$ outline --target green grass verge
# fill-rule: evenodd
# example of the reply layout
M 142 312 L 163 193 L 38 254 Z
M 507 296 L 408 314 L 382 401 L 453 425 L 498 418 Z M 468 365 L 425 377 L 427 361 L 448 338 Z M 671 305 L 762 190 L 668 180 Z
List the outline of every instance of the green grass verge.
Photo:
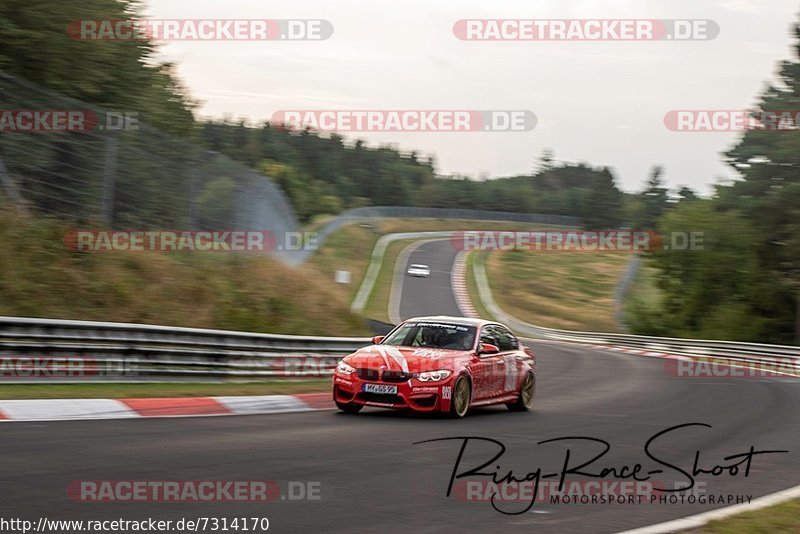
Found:
M 695 534 L 738 534 L 742 533 L 755 534 L 795 534 L 800 532 L 800 500 L 795 500 L 756 511 L 739 514 L 725 519 L 712 521 L 703 528 L 686 531 Z
M 574 330 L 601 331 L 619 331 L 614 319 L 614 293 L 630 259 L 630 255 L 621 253 L 583 253 L 563 252 L 539 253 L 528 251 L 491 252 L 486 261 L 487 274 L 494 297 L 500 307 L 509 314 L 529 323 L 546 327 Z
M 143 398 L 260 395 L 285 394 L 331 391 L 331 379 L 312 379 L 300 381 L 271 381 L 263 382 L 203 384 L 199 383 L 158 383 L 136 384 L 31 384 L 0 385 L 0 399 L 48 399 L 71 398 Z
M 412 239 L 397 241 L 392 243 L 387 247 L 382 265 L 364 309 L 363 314 L 367 317 L 389 323 L 391 323 L 388 311 L 397 260 L 403 249 L 418 240 Z
M 631 328 L 634 333 L 655 332 L 656 325 L 648 324 L 652 318 L 659 317 L 661 313 L 661 302 L 662 296 L 657 284 L 658 276 L 658 271 L 647 258 L 643 258 L 638 271 L 623 301 L 623 310 L 626 322 Z
M 347 285 L 340 285 L 338 289 L 347 302 L 351 302 L 355 295 L 366 272 L 373 249 L 380 236 L 377 229 L 359 225 L 349 225 L 328 236 L 323 245 L 314 255 L 308 263 L 324 274 L 325 278 L 333 283 L 336 271 L 349 271 L 351 275 L 351 283 Z

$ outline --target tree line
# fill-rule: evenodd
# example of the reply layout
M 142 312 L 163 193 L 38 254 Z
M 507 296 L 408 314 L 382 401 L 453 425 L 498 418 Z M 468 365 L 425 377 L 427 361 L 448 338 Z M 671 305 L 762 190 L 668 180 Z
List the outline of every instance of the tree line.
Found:
M 739 175 L 732 183 L 717 184 L 711 198 L 691 198 L 672 204 L 663 199 L 652 201 L 656 212 L 661 211 L 653 225 L 663 232 L 684 231 L 704 232 L 703 250 L 697 251 L 658 251 L 651 255 L 658 270 L 658 283 L 663 297 L 657 307 L 640 305 L 632 315 L 634 331 L 649 334 L 793 344 L 800 344 L 800 128 L 786 124 L 787 131 L 749 129 L 724 155 L 724 161 Z M 794 25 L 794 57 L 779 64 L 777 79 L 760 96 L 755 111 L 800 111 L 800 25 Z

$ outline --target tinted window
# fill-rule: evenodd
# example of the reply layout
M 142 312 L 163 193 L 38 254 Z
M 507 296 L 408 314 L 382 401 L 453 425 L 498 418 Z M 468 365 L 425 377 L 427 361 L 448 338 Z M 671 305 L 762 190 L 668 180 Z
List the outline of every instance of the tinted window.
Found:
M 487 326 L 482 328 L 480 339 L 480 343 L 485 343 L 495 345 L 497 346 L 497 340 L 495 339 L 495 335 L 493 330 L 491 326 Z
M 381 343 L 391 345 L 458 350 L 470 350 L 473 346 L 477 328 L 470 326 L 451 324 L 422 322 L 404 323 Z
M 497 326 L 493 327 L 499 347 L 501 351 L 509 351 L 518 349 L 518 343 L 514 335 L 504 327 Z

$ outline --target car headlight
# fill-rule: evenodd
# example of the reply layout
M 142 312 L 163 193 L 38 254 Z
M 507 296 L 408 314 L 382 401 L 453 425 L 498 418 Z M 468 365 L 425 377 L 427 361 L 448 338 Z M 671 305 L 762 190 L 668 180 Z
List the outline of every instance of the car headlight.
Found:
M 348 375 L 353 373 L 357 370 L 355 368 L 347 364 L 343 361 L 340 361 L 337 365 L 337 372 Z
M 434 382 L 443 380 L 450 376 L 451 372 L 447 370 L 440 370 L 436 371 L 424 372 L 414 375 L 416 379 L 423 382 L 427 382 L 429 381 Z

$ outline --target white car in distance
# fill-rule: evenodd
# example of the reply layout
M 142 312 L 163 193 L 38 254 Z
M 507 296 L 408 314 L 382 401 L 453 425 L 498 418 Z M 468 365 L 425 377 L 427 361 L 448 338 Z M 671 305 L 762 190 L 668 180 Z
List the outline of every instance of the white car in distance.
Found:
M 411 264 L 407 271 L 408 276 L 423 277 L 429 277 L 431 272 L 429 266 L 421 264 Z

